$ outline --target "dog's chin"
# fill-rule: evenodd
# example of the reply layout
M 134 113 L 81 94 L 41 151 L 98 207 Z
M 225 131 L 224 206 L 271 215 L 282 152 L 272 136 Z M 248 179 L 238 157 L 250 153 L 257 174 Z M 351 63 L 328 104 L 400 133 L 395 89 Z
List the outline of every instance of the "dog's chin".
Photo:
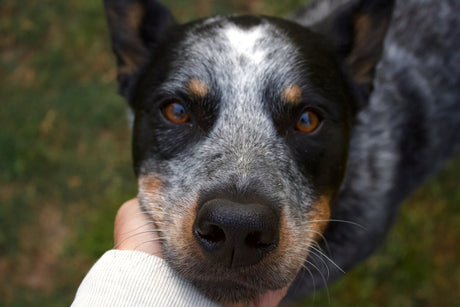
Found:
M 266 263 L 262 263 L 249 267 L 231 269 L 222 267 L 211 263 L 196 261 L 189 261 L 186 265 L 172 261 L 171 265 L 178 273 L 188 280 L 201 292 L 210 299 L 222 303 L 227 303 L 248 302 L 265 293 L 283 288 L 293 280 L 298 272 L 298 268 L 285 267 L 282 269 Z
M 213 281 L 191 280 L 192 284 L 201 292 L 206 296 L 212 300 L 222 303 L 227 303 L 248 302 L 256 298 L 263 290 L 255 288 L 249 288 L 248 286 L 239 284 L 239 283 L 232 281 Z

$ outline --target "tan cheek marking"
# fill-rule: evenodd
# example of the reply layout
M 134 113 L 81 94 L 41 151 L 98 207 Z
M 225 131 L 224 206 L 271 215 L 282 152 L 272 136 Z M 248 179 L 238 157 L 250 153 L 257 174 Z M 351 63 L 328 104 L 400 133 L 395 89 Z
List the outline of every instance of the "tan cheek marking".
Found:
M 299 227 L 291 226 L 292 229 L 289 233 L 289 228 L 285 230 L 288 232 L 289 239 L 286 242 L 288 245 L 286 250 L 290 251 L 285 257 L 289 258 L 287 264 L 290 265 L 291 270 L 295 270 L 296 275 L 301 268 L 311 249 L 311 246 L 320 239 L 328 223 L 330 216 L 330 197 L 326 196 L 321 196 L 318 202 L 315 203 L 315 209 L 309 212 L 307 216 L 309 222 L 307 228 L 294 230 Z
M 292 234 L 288 226 L 286 216 L 283 210 L 281 211 L 280 222 L 280 227 L 279 242 L 278 251 L 283 254 L 285 254 L 289 248 L 294 242 L 293 237 L 292 239 Z
M 161 198 L 162 182 L 155 174 L 150 174 L 139 178 L 139 198 L 145 206 L 153 220 L 158 222 L 158 226 L 163 232 L 162 236 L 167 237 L 167 244 L 179 253 L 180 257 L 193 258 L 199 255 L 204 256 L 193 235 L 193 225 L 196 214 L 197 204 L 195 203 L 188 206 L 181 207 L 165 216 L 164 211 L 164 205 Z
M 301 102 L 302 95 L 300 87 L 298 85 L 294 84 L 285 89 L 282 94 L 282 98 L 285 103 L 295 105 Z
M 174 227 L 173 235 L 171 236 L 171 240 L 178 249 L 183 254 L 191 259 L 198 257 L 204 258 L 205 256 L 193 234 L 193 225 L 195 220 L 197 209 L 197 202 L 181 210 L 183 213 L 177 222 Z
M 139 187 L 139 194 L 138 196 L 141 203 L 148 210 L 148 214 L 152 217 L 154 221 L 161 223 L 163 220 L 163 202 L 161 198 L 161 194 L 162 184 L 161 180 L 154 174 L 148 174 L 150 175 L 141 176 L 138 181 Z
M 294 279 L 300 269 L 301 269 L 306 257 L 306 250 L 305 246 L 306 242 L 302 238 L 303 230 L 299 229 L 286 215 L 285 210 L 281 211 L 279 230 L 279 243 L 277 249 L 271 253 L 265 258 L 262 261 L 259 265 L 265 267 L 270 267 L 275 272 L 279 272 L 277 278 L 281 278 L 286 281 L 286 285 Z
M 283 209 L 281 212 L 280 223 L 280 231 L 279 244 L 277 249 L 273 256 L 276 257 L 280 255 L 283 257 L 287 257 L 291 256 L 298 257 L 298 255 L 292 255 L 292 248 L 295 247 L 299 252 L 306 249 L 302 248 L 297 249 L 297 245 L 305 245 L 310 243 L 304 240 L 315 241 L 321 238 L 320 234 L 324 232 L 330 218 L 330 196 L 321 196 L 319 201 L 315 205 L 315 209 L 309 212 L 307 216 L 308 221 L 312 221 L 308 223 L 310 230 L 302 229 L 298 229 L 298 226 L 289 221 Z M 307 234 L 307 238 L 303 239 L 306 232 Z M 293 258 L 292 261 L 296 261 Z
M 286 260 L 282 258 L 288 257 L 293 255 L 289 251 L 291 246 L 295 243 L 294 240 L 291 229 L 289 227 L 286 216 L 284 210 L 281 210 L 280 218 L 279 231 L 279 239 L 277 248 L 273 252 L 269 254 L 269 256 L 262 259 L 261 265 L 269 265 L 275 263 L 278 265 Z
M 285 210 L 281 210 L 280 223 L 279 227 L 280 231 L 279 242 L 277 249 L 268 256 L 262 260 L 259 266 L 270 268 L 274 272 L 279 272 L 277 277 L 286 280 L 286 284 L 292 281 L 301 269 L 310 250 L 315 241 L 321 239 L 321 235 L 324 231 L 327 225 L 327 221 L 330 217 L 329 196 L 323 196 L 315 203 L 315 210 L 313 210 L 307 215 L 308 221 L 316 221 L 307 224 L 307 226 L 302 226 L 298 225 L 287 216 Z
M 321 238 L 320 234 L 324 234 L 323 233 L 326 227 L 330 218 L 330 196 L 321 196 L 319 202 L 316 202 L 315 209 L 309 212 L 307 217 L 310 222 L 311 220 L 310 227 L 313 231 L 310 231 L 310 238 L 316 241 Z
M 207 84 L 195 78 L 194 78 L 189 81 L 187 89 L 188 94 L 192 97 L 195 98 L 201 99 L 205 97 L 208 93 L 208 89 Z

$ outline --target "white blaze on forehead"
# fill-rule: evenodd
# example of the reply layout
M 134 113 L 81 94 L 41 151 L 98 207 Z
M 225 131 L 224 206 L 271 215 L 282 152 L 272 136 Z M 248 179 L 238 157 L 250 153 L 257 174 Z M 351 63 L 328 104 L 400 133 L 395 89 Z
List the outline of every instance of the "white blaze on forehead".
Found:
M 260 63 L 264 60 L 265 56 L 265 52 L 261 49 L 257 47 L 259 42 L 264 36 L 264 31 L 260 26 L 245 30 L 232 25 L 224 30 L 226 38 L 230 41 L 231 46 L 240 54 L 245 56 L 250 59 L 256 64 Z

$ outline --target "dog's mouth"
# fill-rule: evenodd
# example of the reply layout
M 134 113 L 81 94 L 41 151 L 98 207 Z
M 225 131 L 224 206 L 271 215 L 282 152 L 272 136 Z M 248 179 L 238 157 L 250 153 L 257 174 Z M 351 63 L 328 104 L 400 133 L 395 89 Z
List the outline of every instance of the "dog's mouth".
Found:
M 223 302 L 234 302 L 249 301 L 255 298 L 261 294 L 261 289 L 256 287 L 250 287 L 250 286 L 233 281 L 229 280 L 219 281 L 207 281 L 197 280 L 192 282 L 196 288 L 200 290 L 203 294 L 212 299 L 216 301 Z
M 230 265 L 225 262 L 215 262 L 213 257 L 206 256 L 202 250 L 200 250 L 199 243 L 193 241 L 187 246 L 177 246 L 176 242 L 165 242 L 166 258 L 169 263 L 176 271 L 187 279 L 191 281 L 194 286 L 211 299 L 220 302 L 233 302 L 249 301 L 268 291 L 281 289 L 287 285 L 293 280 L 305 259 L 307 253 L 299 254 L 306 251 L 299 249 L 295 255 L 289 255 L 277 248 L 261 258 L 257 263 L 246 265 Z M 183 252 L 191 249 L 197 250 L 187 259 L 177 260 L 184 256 Z
M 302 218 L 289 211 L 289 206 L 285 205 L 276 207 L 268 201 L 242 201 L 220 197 L 214 197 L 200 203 L 196 202 L 192 205 L 169 205 L 165 211 L 164 199 L 159 198 L 160 181 L 143 179 L 139 196 L 142 206 L 149 212 L 161 231 L 163 252 L 166 260 L 176 271 L 212 300 L 220 302 L 234 302 L 249 301 L 266 292 L 281 289 L 291 283 L 304 263 L 310 249 L 324 229 L 329 216 L 328 203 L 323 199 Z
M 178 220 L 179 230 L 174 225 L 168 232 L 169 240 L 164 241 L 165 258 L 176 271 L 194 284 L 200 291 L 213 300 L 221 302 L 234 302 L 249 301 L 266 292 L 281 289 L 291 283 L 304 263 L 311 246 L 318 239 L 318 235 L 323 229 L 302 226 L 302 223 L 297 223 L 286 216 L 285 212 L 281 211 L 278 223 L 274 223 L 276 231 L 269 227 L 265 229 L 266 224 L 258 225 L 257 218 L 251 217 L 251 226 L 261 226 L 264 234 L 255 234 L 254 229 L 246 233 L 241 222 L 245 219 L 238 215 L 239 222 L 235 221 L 233 226 L 240 231 L 232 236 L 224 235 L 231 231 L 224 231 L 214 224 L 210 227 L 204 227 L 204 233 L 196 235 L 201 216 L 199 209 L 193 221 L 185 214 L 183 219 Z M 326 216 L 317 215 L 316 220 L 327 220 Z M 260 215 L 266 218 L 265 214 Z

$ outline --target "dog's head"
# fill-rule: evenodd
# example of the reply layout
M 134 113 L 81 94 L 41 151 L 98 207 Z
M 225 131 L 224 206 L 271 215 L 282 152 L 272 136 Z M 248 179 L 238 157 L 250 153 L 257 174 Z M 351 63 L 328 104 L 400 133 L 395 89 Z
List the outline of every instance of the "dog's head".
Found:
M 144 210 L 151 215 L 161 233 L 164 256 L 171 266 L 211 298 L 221 301 L 237 301 L 250 299 L 261 293 L 288 286 L 302 266 L 312 245 L 320 239 L 330 217 L 329 205 L 339 189 L 346 167 L 349 138 L 354 114 L 367 95 L 379 55 L 388 17 L 386 1 L 356 1 L 315 26 L 314 31 L 285 20 L 261 16 L 216 17 L 179 25 L 175 23 L 168 10 L 155 1 L 127 0 L 105 1 L 113 45 L 118 61 L 120 91 L 128 100 L 135 115 L 133 142 L 134 167 L 139 180 L 139 199 Z

